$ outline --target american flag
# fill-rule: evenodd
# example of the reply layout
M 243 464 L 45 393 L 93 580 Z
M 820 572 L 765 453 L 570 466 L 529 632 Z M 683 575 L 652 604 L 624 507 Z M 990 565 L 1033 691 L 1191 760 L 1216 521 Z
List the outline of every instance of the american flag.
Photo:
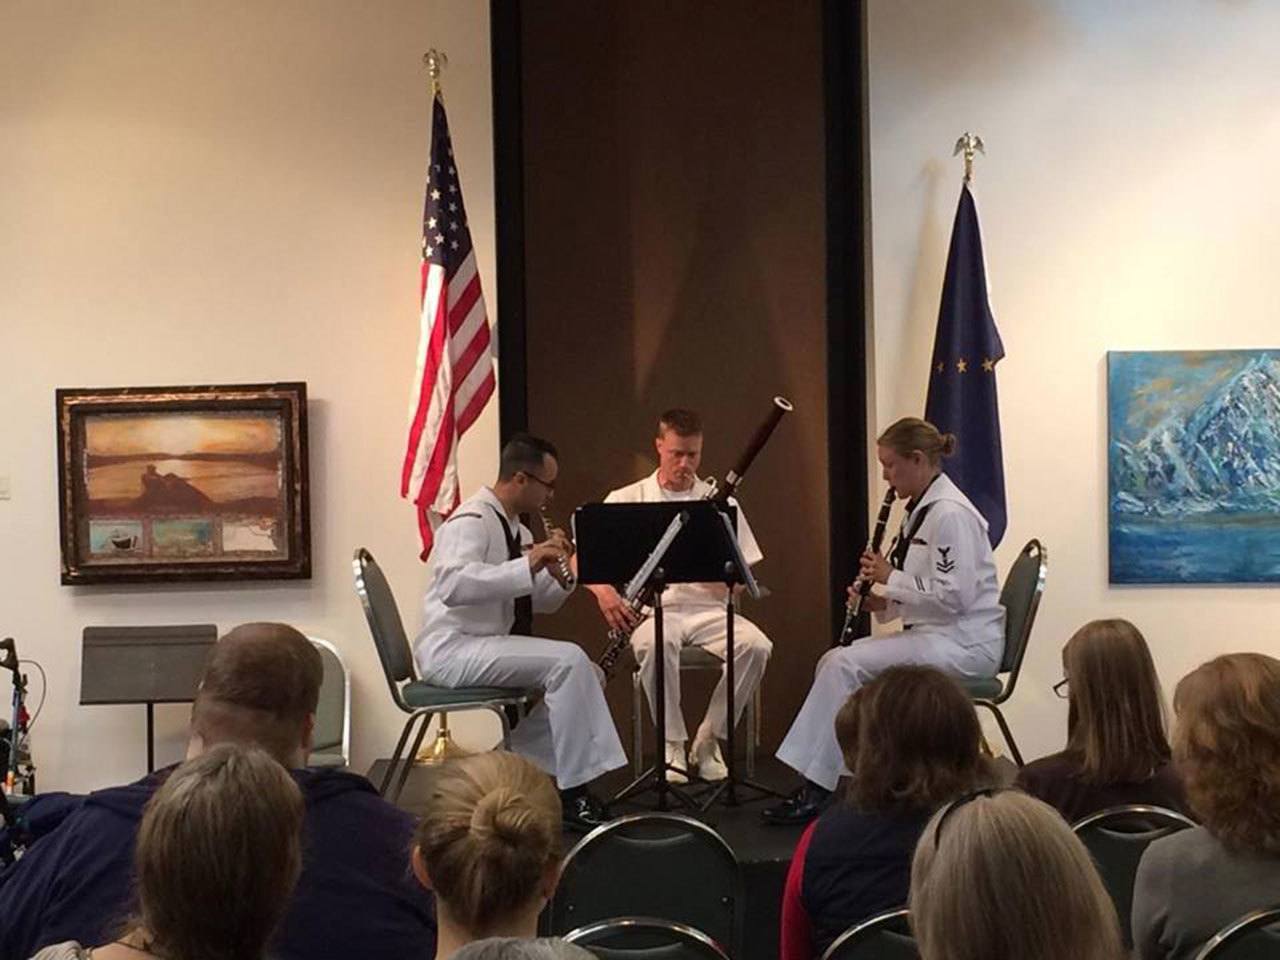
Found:
M 433 99 L 432 135 L 423 224 L 420 333 L 407 447 L 402 470 L 401 495 L 417 505 L 424 560 L 431 551 L 434 527 L 460 503 L 457 471 L 457 446 L 460 438 L 474 422 L 495 390 L 490 330 L 442 99 L 438 92 Z

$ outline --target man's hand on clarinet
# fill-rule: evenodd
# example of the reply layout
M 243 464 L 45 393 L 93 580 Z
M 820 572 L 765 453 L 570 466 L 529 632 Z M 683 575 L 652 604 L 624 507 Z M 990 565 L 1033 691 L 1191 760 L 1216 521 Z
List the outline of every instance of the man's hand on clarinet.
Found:
M 888 602 L 885 597 L 869 592 L 862 600 L 862 610 L 869 612 L 881 612 L 887 609 Z M 862 583 L 861 579 L 857 579 L 846 588 L 850 605 L 856 601 Z
M 559 545 L 549 540 L 535 545 L 528 549 L 526 556 L 532 573 L 536 574 L 543 569 L 554 571 L 565 554 Z
M 614 587 L 607 585 L 595 585 L 591 589 L 596 598 L 601 614 L 610 630 L 618 630 L 623 631 L 633 629 L 640 621 L 640 617 L 617 591 Z
M 866 551 L 861 555 L 858 579 L 874 583 L 887 584 L 892 568 L 888 561 L 880 554 Z

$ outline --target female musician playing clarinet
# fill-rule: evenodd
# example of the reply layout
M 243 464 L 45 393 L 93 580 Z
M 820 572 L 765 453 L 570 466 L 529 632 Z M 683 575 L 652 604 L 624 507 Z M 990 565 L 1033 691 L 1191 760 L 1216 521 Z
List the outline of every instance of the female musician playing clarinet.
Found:
M 851 599 L 866 580 L 876 587 L 862 603 L 880 622 L 902 619 L 902 630 L 831 649 L 819 662 L 812 688 L 776 755 L 805 778 L 805 784 L 783 803 L 764 811 L 765 819 L 777 823 L 803 823 L 820 812 L 845 769 L 834 731 L 834 717 L 851 693 L 891 665 L 905 663 L 931 665 L 960 678 L 994 677 L 1003 652 L 1004 612 L 985 520 L 971 502 L 941 470 L 941 458 L 954 452 L 955 438 L 920 418 L 906 418 L 893 423 L 876 441 L 884 480 L 908 503 L 902 526 L 888 557 L 868 551 L 861 556 L 859 578 L 849 588 Z

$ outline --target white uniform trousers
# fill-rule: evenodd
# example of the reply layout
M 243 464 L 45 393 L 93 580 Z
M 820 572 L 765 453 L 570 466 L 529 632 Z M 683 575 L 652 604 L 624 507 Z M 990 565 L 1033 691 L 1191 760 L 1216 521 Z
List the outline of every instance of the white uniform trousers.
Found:
M 673 605 L 663 607 L 665 656 L 664 675 L 666 707 L 666 739 L 682 741 L 689 739 L 681 708 L 680 650 L 684 646 L 698 646 L 723 660 L 726 654 L 725 611 L 723 606 L 698 605 L 694 606 Z M 772 649 L 772 644 L 758 627 L 741 615 L 737 615 L 734 622 L 735 676 L 735 725 L 762 678 Z M 655 716 L 655 658 L 651 656 L 655 635 L 655 624 L 651 616 L 635 630 L 631 640 L 651 712 Z M 726 676 L 723 670 L 712 695 L 700 730 L 708 730 L 721 739 L 728 738 Z
M 814 682 L 797 716 L 777 752 L 777 757 L 809 780 L 829 790 L 834 790 L 841 775 L 848 773 L 835 734 L 835 716 L 853 692 L 889 667 L 904 664 L 933 666 L 950 675 L 965 678 L 994 677 L 1002 651 L 1002 642 L 965 647 L 958 644 L 952 636 L 944 632 L 919 627 L 910 631 L 860 639 L 848 646 L 832 648 L 818 661 Z
M 577 644 L 523 636 L 453 636 L 438 644 L 420 643 L 417 655 L 419 674 L 428 683 L 448 687 L 473 686 L 540 687 L 545 696 L 511 732 L 511 747 L 554 777 L 561 790 L 577 787 L 627 762 L 602 690 L 603 674 Z

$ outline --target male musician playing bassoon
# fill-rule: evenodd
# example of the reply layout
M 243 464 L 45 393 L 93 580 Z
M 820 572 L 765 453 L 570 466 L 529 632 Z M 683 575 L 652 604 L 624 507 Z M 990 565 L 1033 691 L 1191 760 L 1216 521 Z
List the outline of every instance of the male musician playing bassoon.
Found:
M 723 660 L 726 653 L 725 614 L 726 586 L 716 583 L 670 585 L 663 593 L 665 664 L 666 761 L 679 769 L 695 770 L 705 780 L 723 780 L 728 774 L 718 741 L 727 737 L 726 678 L 723 670 L 686 758 L 687 732 L 681 709 L 679 657 L 682 646 L 696 646 Z M 697 476 L 704 441 L 700 415 L 688 409 L 666 410 L 659 418 L 655 446 L 660 464 L 653 474 L 610 493 L 604 501 L 617 503 L 692 500 L 705 498 L 713 487 Z M 635 629 L 631 641 L 651 710 L 656 711 L 654 700 L 654 625 L 651 619 L 638 624 L 639 617 L 611 585 L 589 586 L 610 629 Z M 760 629 L 743 616 L 735 617 L 735 724 L 761 680 L 773 645 Z M 742 554 L 749 564 L 754 565 L 764 557 L 739 505 L 737 517 L 737 534 Z M 674 783 L 686 778 L 678 772 L 668 775 Z
M 540 687 L 544 697 L 512 731 L 511 746 L 555 778 L 562 794 L 566 827 L 584 832 L 608 820 L 607 810 L 587 789 L 587 782 L 627 762 L 603 694 L 600 671 L 577 644 L 532 637 L 532 613 L 558 610 L 574 586 L 560 581 L 555 571 L 572 549 L 562 532 L 553 530 L 546 541 L 534 545 L 531 532 L 519 521 L 520 514 L 536 512 L 552 497 L 559 468 L 556 448 L 546 440 L 522 434 L 512 437 L 502 449 L 498 480 L 462 503 L 439 529 L 429 561 L 431 581 L 424 598 L 424 623 L 413 648 L 421 679 L 442 686 Z

